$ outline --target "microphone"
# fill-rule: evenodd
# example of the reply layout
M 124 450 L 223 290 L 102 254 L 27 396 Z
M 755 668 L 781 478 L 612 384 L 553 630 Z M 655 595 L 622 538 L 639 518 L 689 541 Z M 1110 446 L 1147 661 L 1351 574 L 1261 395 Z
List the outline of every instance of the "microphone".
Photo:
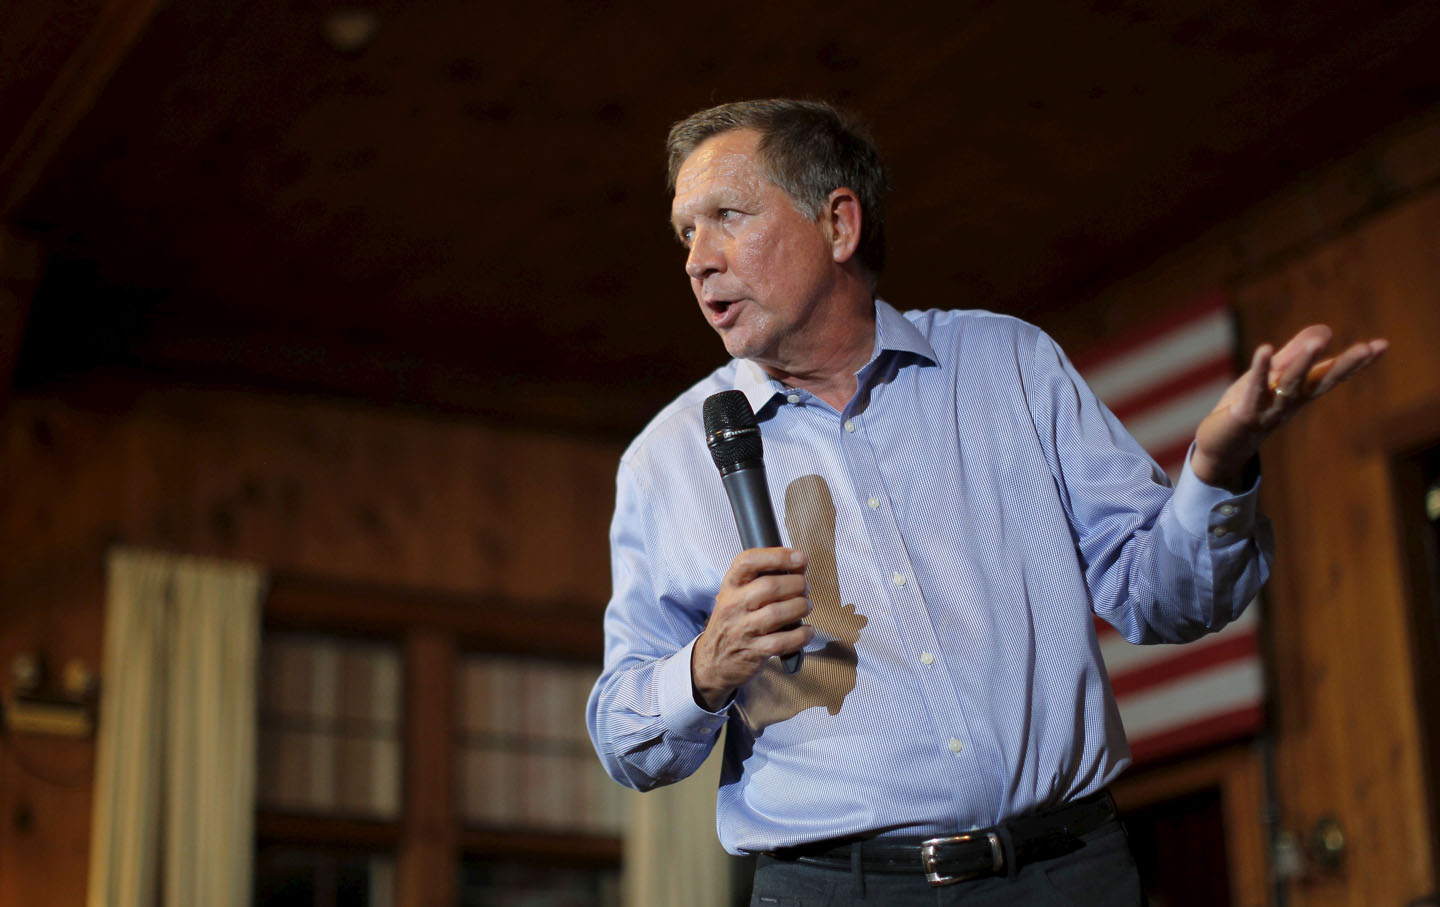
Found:
M 719 472 L 730 503 L 744 549 L 782 546 L 781 539 L 768 489 L 763 461 L 763 445 L 759 428 L 747 398 L 739 390 L 727 390 L 712 395 L 704 401 L 703 413 L 706 442 Z M 801 650 L 781 657 L 786 673 L 796 673 L 804 656 Z M 797 622 L 783 629 L 799 627 Z

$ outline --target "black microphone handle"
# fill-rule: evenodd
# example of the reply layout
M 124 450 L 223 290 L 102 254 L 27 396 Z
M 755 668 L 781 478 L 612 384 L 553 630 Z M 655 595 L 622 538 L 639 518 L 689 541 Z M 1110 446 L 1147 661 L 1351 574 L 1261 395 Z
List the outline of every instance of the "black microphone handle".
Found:
M 769 492 L 763 464 L 734 470 L 721 476 L 732 510 L 744 549 L 779 547 L 782 543 Z M 794 673 L 799 669 L 804 649 L 780 657 L 786 673 Z M 800 626 L 797 622 L 782 629 L 790 629 Z

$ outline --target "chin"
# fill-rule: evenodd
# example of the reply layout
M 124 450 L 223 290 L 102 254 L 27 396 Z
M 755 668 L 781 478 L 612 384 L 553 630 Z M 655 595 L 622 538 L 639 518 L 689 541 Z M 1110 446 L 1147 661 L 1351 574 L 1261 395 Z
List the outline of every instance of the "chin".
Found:
M 755 359 L 761 356 L 765 348 L 760 344 L 752 342 L 738 341 L 725 337 L 724 342 L 727 353 L 732 357 L 738 359 Z
M 750 326 L 734 325 L 720 335 L 727 352 L 735 359 L 755 359 L 763 357 L 770 348 L 765 335 Z

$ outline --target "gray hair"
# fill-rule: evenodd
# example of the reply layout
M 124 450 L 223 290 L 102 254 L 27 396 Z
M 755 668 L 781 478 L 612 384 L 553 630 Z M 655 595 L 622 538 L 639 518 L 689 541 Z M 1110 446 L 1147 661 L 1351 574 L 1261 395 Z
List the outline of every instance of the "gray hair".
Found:
M 667 188 L 673 194 L 678 173 L 685 160 L 707 139 L 737 129 L 755 129 L 760 135 L 759 156 L 769 178 L 787 194 L 798 210 L 813 220 L 820 218 L 832 190 L 844 186 L 855 192 L 863 212 L 856 258 L 873 277 L 879 274 L 885 262 L 884 198 L 889 186 L 887 172 L 869 132 L 852 117 L 823 102 L 788 99 L 767 99 L 735 102 L 702 110 L 674 123 L 667 138 L 668 163 Z

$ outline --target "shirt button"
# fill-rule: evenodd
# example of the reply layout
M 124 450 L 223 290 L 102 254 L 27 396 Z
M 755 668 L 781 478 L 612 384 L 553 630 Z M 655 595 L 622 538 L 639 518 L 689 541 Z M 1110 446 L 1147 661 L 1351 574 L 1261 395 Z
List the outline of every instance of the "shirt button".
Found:
M 855 432 L 856 428 L 854 422 L 850 420 L 846 420 L 843 425 L 844 429 L 848 432 L 851 433 Z
M 800 402 L 800 398 L 798 394 L 792 394 L 794 393 L 788 395 L 786 399 L 791 404 L 797 404 Z
M 906 577 L 896 571 L 892 577 L 893 582 L 898 586 L 903 587 L 907 583 Z
M 877 498 L 871 495 L 866 502 L 869 507 L 873 510 L 879 508 L 879 502 Z
M 934 663 L 934 655 L 929 652 L 922 652 L 920 656 L 920 660 L 926 667 Z
M 952 737 L 949 742 L 949 749 L 954 753 L 959 754 L 963 749 L 963 743 L 957 738 Z
M 1229 530 L 1223 526 L 1216 526 L 1211 530 L 1212 534 L 1217 538 L 1223 537 L 1228 534 Z

